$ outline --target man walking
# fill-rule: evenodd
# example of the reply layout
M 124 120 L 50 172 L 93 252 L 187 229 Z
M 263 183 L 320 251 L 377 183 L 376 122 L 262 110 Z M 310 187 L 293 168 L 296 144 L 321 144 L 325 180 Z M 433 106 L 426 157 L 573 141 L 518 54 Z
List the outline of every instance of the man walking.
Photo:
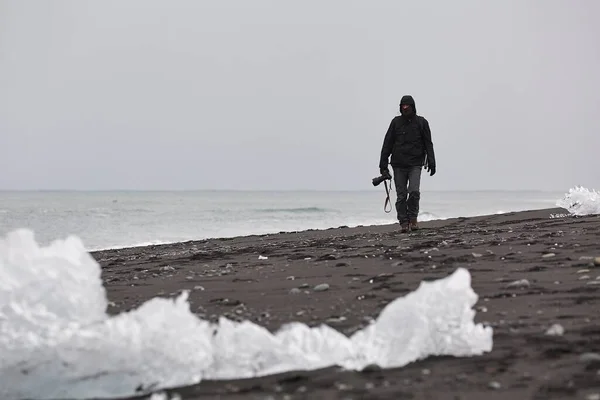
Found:
M 418 229 L 417 218 L 419 214 L 421 169 L 424 165 L 432 177 L 436 172 L 436 165 L 431 133 L 428 122 L 424 117 L 417 115 L 416 105 L 412 96 L 406 95 L 401 98 L 400 108 L 401 115 L 393 118 L 388 129 L 383 142 L 379 166 L 381 174 L 389 176 L 388 161 L 390 154 L 397 196 L 396 206 L 397 216 L 402 228 L 402 232 L 407 232 Z

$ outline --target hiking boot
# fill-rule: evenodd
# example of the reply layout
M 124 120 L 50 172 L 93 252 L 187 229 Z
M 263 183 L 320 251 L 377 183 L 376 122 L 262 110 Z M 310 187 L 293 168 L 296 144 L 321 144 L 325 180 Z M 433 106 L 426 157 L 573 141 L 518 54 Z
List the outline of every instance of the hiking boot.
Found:
M 410 231 L 410 227 L 409 223 L 405 222 L 401 223 L 401 233 L 408 233 Z
M 410 224 L 409 226 L 411 230 L 418 230 L 419 228 L 417 221 L 417 219 L 412 219 L 410 220 Z

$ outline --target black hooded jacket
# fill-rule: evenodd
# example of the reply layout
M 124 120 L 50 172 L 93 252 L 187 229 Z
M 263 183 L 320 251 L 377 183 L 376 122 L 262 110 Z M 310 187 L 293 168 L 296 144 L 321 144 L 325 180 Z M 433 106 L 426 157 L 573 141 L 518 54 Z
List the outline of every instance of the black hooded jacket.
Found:
M 423 117 L 417 114 L 416 105 L 412 96 L 407 95 L 402 97 L 400 105 L 407 104 L 411 105 L 414 111 L 410 117 L 403 115 L 393 118 L 385 136 L 381 152 L 379 167 L 383 169 L 388 167 L 388 159 L 391 154 L 391 166 L 403 168 L 418 166 L 422 166 L 426 163 L 431 167 L 435 168 L 435 158 L 430 128 L 427 120 Z

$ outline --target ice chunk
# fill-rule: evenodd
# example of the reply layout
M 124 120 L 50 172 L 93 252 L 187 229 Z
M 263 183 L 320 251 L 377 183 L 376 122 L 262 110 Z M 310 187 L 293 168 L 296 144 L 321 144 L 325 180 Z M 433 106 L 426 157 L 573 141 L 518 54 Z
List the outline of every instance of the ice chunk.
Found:
M 595 190 L 589 190 L 580 186 L 573 188 L 571 188 L 567 194 L 556 202 L 557 206 L 567 209 L 570 214 L 580 216 L 594 214 L 600 214 L 600 193 Z
M 369 364 L 377 364 L 383 367 L 399 367 L 431 355 L 441 355 L 464 356 L 479 355 L 492 350 L 492 328 L 473 323 L 475 312 L 472 308 L 479 298 L 471 288 L 470 274 L 466 269 L 458 268 L 450 277 L 430 282 L 422 282 L 419 288 L 403 297 L 395 300 L 384 308 L 376 322 L 365 329 L 354 334 L 352 339 L 360 356 L 359 368 Z
M 138 309 L 112 317 L 106 314 L 107 299 L 100 277 L 100 268 L 76 236 L 53 242 L 49 247 L 39 247 L 30 231 L 11 232 L 0 244 L 0 399 L 32 398 L 111 398 L 145 393 L 164 388 L 196 383 L 202 379 L 224 379 L 259 376 L 293 370 L 305 370 L 337 365 L 350 369 L 360 369 L 374 363 L 384 367 L 398 367 L 431 355 L 471 356 L 492 350 L 492 328 L 473 323 L 476 295 L 471 288 L 470 275 L 466 269 L 458 269 L 451 276 L 432 282 L 423 282 L 417 290 L 390 303 L 374 323 L 349 337 L 326 325 L 311 328 L 301 323 L 287 324 L 274 334 L 250 321 L 235 322 L 222 318 L 216 325 L 200 319 L 190 312 L 186 293 L 173 300 L 155 298 L 141 305 Z

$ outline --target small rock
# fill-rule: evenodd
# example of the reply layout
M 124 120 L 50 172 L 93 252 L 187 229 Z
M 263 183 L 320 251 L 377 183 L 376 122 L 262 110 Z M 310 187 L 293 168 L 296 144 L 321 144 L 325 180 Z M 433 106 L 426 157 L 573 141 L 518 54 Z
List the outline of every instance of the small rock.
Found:
M 293 288 L 288 292 L 291 294 L 300 294 L 302 291 L 298 288 Z
M 578 270 L 577 273 L 578 274 L 583 273 L 587 273 L 591 271 L 588 269 L 580 269 L 582 270 Z
M 196 290 L 204 291 L 206 289 L 202 286 L 198 285 L 196 287 L 195 285 L 193 289 Z
M 497 390 L 501 388 L 501 384 L 499 382 L 495 381 L 491 381 L 488 385 L 489 388 L 492 389 Z
M 482 257 L 482 254 L 478 253 L 472 253 L 472 256 L 476 258 Z
M 266 256 L 259 255 L 258 258 L 260 260 L 266 260 L 269 258 Z
M 545 253 L 547 254 L 543 254 L 542 257 L 543 258 L 551 258 L 556 256 L 556 254 L 554 253 Z
M 363 368 L 362 372 L 367 373 L 378 372 L 382 370 L 380 366 L 376 364 L 370 364 Z
M 595 259 L 594 257 L 594 266 L 600 266 L 600 257 L 596 257 Z
M 297 388 L 296 391 L 300 393 L 305 393 L 307 391 L 307 387 L 305 386 L 301 386 Z
M 306 283 L 302 284 L 298 287 L 301 289 L 309 288 L 310 285 Z
M 565 331 L 563 327 L 559 324 L 553 324 L 545 333 L 546 335 L 555 336 L 561 336 L 563 335 Z
M 590 276 L 588 275 L 583 275 L 579 277 L 579 280 L 586 280 L 590 279 Z
M 329 290 L 330 287 L 329 284 L 325 283 L 317 285 L 312 289 L 316 292 L 320 292 Z
M 430 375 L 431 373 L 432 372 L 428 369 L 424 369 L 420 372 L 422 372 L 422 375 Z
M 293 276 L 290 276 L 286 277 L 286 280 L 295 280 L 295 277 Z
M 344 383 L 342 383 L 336 382 L 335 385 L 338 390 L 343 391 L 347 391 L 352 389 L 352 386 L 348 385 Z
M 466 381 L 468 379 L 468 375 L 463 373 L 461 373 L 457 375 L 456 378 L 457 381 Z
M 397 261 L 391 264 L 392 267 L 397 267 L 402 265 L 403 263 L 403 261 Z
M 582 362 L 586 362 L 584 363 L 591 362 L 600 362 L 600 354 L 596 353 L 588 352 L 590 353 L 585 353 L 580 356 L 579 359 Z
M 505 287 L 509 288 L 523 288 L 528 287 L 530 286 L 530 282 L 526 279 L 520 279 L 522 280 L 517 280 L 510 283 Z

